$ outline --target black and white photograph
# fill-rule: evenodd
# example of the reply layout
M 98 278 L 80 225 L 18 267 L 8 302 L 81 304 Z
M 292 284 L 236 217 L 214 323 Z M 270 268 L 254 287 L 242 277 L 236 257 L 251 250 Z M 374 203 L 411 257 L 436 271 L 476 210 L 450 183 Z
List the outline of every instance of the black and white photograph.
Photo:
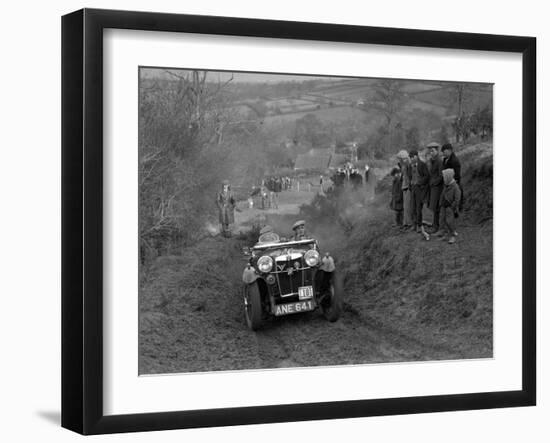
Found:
M 2 32 L 3 52 L 2 203 L 2 377 L 2 441 L 71 443 L 92 435 L 94 443 L 113 442 L 333 443 L 344 439 L 407 443 L 548 442 L 550 385 L 543 380 L 550 367 L 550 324 L 545 315 L 550 287 L 550 243 L 549 155 L 542 142 L 550 115 L 550 88 L 541 84 L 550 74 L 550 28 L 541 1 L 502 4 L 465 0 L 449 6 L 433 0 L 380 2 L 249 1 L 155 2 L 140 0 L 6 2 Z
M 139 66 L 139 174 L 139 375 L 144 375 L 478 359 L 493 359 L 493 84 L 422 79 L 338 77 L 284 73 L 214 71 L 187 67 Z

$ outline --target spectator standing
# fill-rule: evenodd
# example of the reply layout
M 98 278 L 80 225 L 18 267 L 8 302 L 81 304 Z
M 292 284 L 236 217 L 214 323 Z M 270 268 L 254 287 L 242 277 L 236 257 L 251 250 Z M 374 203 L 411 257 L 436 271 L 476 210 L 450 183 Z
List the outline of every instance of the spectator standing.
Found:
M 273 190 L 277 193 L 281 192 L 282 190 L 282 184 L 281 177 L 277 176 L 279 177 L 276 177 L 274 187 L 275 189 Z
M 418 150 L 411 150 L 409 154 L 411 161 L 411 180 L 412 202 L 413 220 L 416 232 L 421 233 L 426 237 L 426 233 L 423 224 L 423 206 L 427 199 L 429 191 L 429 171 L 426 163 L 419 158 Z
M 269 197 L 269 204 L 270 208 L 277 209 L 278 209 L 278 196 L 277 192 L 271 191 L 270 190 Z
M 439 154 L 439 145 L 436 143 L 430 143 L 427 147 L 429 159 L 429 172 L 430 176 L 429 181 L 430 190 L 429 195 L 429 208 L 433 213 L 433 228 L 432 233 L 437 233 L 439 230 L 440 208 L 440 199 L 443 188 L 442 165 L 442 161 Z
M 393 226 L 398 228 L 402 227 L 403 223 L 403 199 L 402 180 L 402 176 L 400 168 L 394 168 L 391 172 L 392 177 L 393 177 L 390 207 L 395 213 L 395 223 Z
M 358 170 L 354 168 L 350 170 L 350 182 L 353 188 L 353 189 L 357 189 L 362 186 L 362 177 Z
M 452 244 L 456 242 L 457 232 L 456 230 L 457 220 L 459 216 L 459 206 L 461 198 L 461 191 L 458 184 L 454 178 L 454 170 L 450 168 L 442 171 L 444 184 L 444 188 L 441 194 L 441 204 L 443 228 L 448 234 L 448 243 Z M 444 238 L 445 232 L 442 231 L 439 235 Z
M 235 200 L 233 196 L 229 182 L 226 179 L 222 184 L 222 190 L 217 194 L 216 202 L 218 207 L 219 215 L 219 221 L 221 225 L 221 232 L 224 237 L 230 237 L 231 233 L 229 227 L 230 224 L 234 223 L 234 218 Z
M 260 193 L 261 209 L 266 209 L 268 205 L 269 201 L 268 200 L 268 192 L 267 187 L 264 180 L 262 180 L 262 184 L 260 187 Z
M 410 228 L 413 224 L 411 198 L 411 164 L 408 152 L 405 150 L 401 150 L 397 155 L 398 159 L 398 163 L 401 171 L 403 200 L 403 229 L 406 230 Z
M 446 169 L 451 168 L 454 172 L 454 179 L 458 185 L 460 189 L 461 193 L 461 199 L 459 205 L 459 211 L 463 211 L 463 206 L 464 196 L 463 189 L 461 181 L 461 164 L 458 158 L 454 152 L 453 147 L 450 143 L 442 145 L 442 150 L 443 156 L 442 165 L 442 169 Z

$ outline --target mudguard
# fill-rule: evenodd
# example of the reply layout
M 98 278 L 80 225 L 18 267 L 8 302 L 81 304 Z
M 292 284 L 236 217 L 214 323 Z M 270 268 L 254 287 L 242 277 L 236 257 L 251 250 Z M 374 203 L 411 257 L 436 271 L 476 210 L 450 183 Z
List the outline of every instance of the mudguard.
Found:
M 242 277 L 244 283 L 246 284 L 250 284 L 254 282 L 258 279 L 258 276 L 253 268 L 250 264 L 244 269 Z
M 333 272 L 335 269 L 334 259 L 327 253 L 321 260 L 321 264 L 319 268 L 321 270 L 327 272 Z

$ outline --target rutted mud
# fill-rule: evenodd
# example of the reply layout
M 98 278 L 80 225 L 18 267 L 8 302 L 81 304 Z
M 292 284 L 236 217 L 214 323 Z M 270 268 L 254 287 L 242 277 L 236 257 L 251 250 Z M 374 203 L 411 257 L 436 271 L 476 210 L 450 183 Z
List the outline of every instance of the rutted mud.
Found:
M 183 270 L 185 259 L 165 259 L 160 265 L 156 277 L 158 282 L 163 282 L 164 289 L 155 309 L 157 313 L 146 312 L 148 303 L 144 301 L 140 319 L 141 338 L 140 343 L 140 374 L 161 373 L 326 366 L 412 360 L 448 358 L 452 353 L 452 349 L 426 345 L 374 320 L 346 301 L 341 318 L 336 323 L 329 323 L 319 311 L 291 315 L 267 320 L 260 331 L 252 332 L 245 325 L 239 278 L 242 270 L 242 260 L 235 258 L 226 275 L 232 273 L 235 277 L 232 281 L 220 283 L 224 289 L 215 288 L 184 287 Z M 216 238 L 209 241 L 214 245 L 223 246 L 222 251 L 238 252 L 238 241 Z M 215 273 L 219 271 L 214 263 L 206 267 L 205 271 Z M 153 297 L 153 292 L 148 292 L 143 297 Z

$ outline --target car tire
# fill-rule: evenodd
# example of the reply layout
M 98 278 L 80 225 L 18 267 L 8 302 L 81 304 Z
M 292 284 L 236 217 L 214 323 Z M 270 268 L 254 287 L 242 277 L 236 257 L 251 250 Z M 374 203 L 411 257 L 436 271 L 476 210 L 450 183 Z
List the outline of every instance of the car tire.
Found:
M 320 304 L 323 315 L 330 322 L 335 322 L 340 318 L 342 310 L 343 286 L 343 282 L 341 276 L 336 272 L 332 272 L 330 284 L 328 290 L 328 292 L 322 300 Z
M 243 292 L 245 320 L 247 325 L 250 330 L 255 331 L 261 327 L 262 321 L 262 307 L 260 291 L 257 283 L 255 282 L 244 286 Z

